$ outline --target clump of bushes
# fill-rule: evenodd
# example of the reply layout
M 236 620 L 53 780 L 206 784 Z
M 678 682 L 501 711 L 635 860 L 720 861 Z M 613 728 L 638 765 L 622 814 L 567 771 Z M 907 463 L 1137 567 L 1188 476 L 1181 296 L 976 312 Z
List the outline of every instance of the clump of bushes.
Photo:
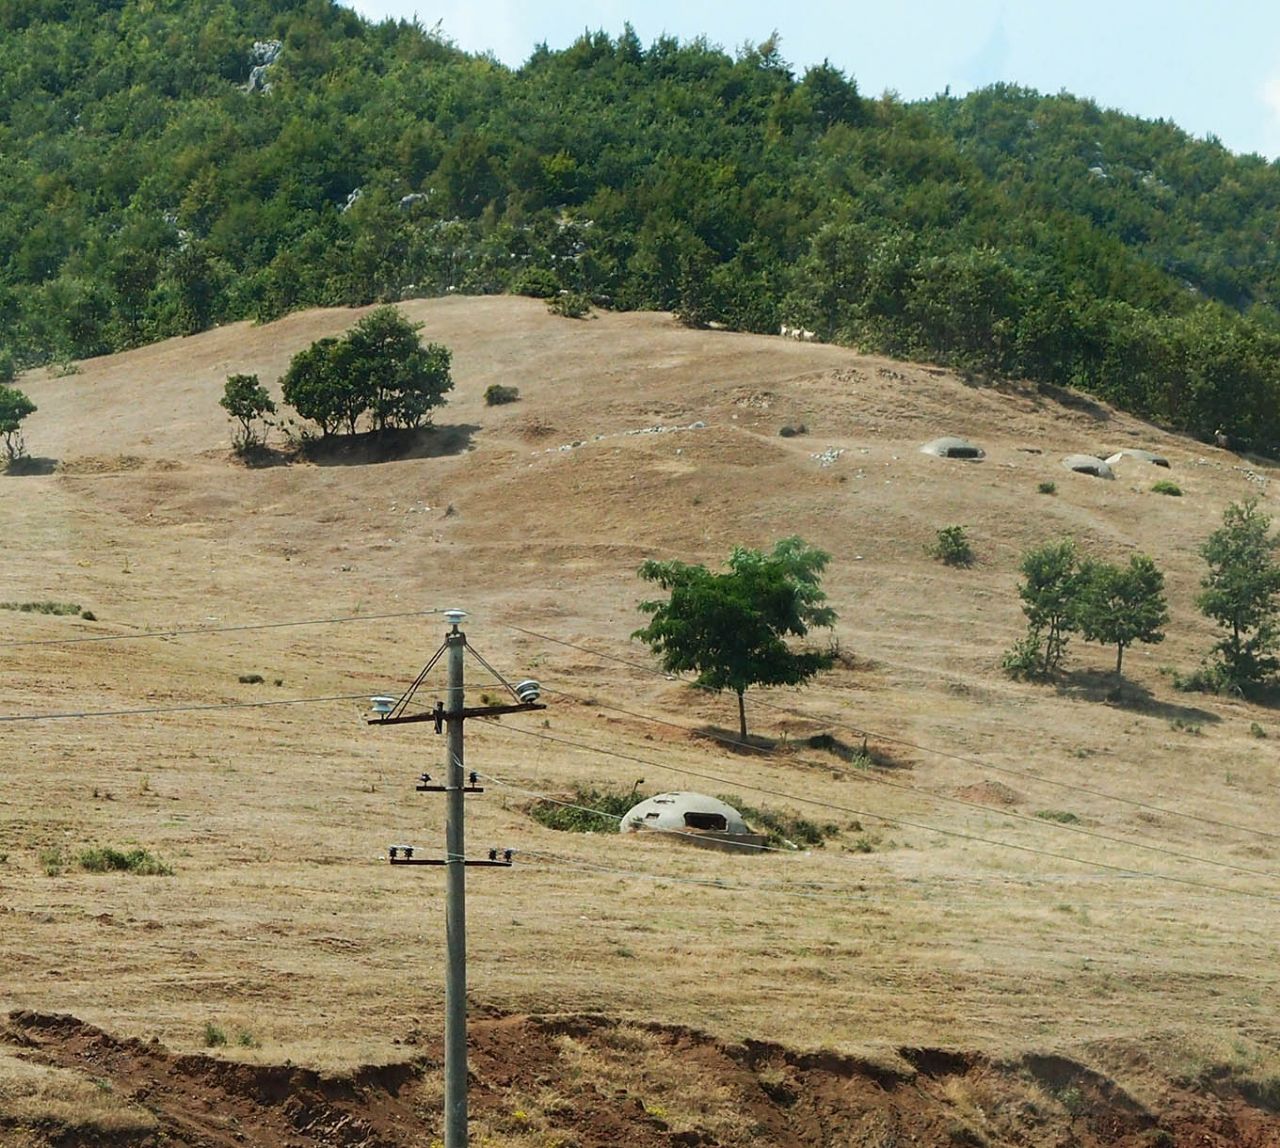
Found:
M 585 318 L 589 315 L 591 308 L 590 297 L 582 292 L 561 290 L 551 301 L 548 308 L 551 313 L 563 317 L 577 319 Z
M 21 602 L 12 601 L 0 602 L 0 609 L 59 616 L 76 616 L 84 613 L 79 605 L 74 603 L 45 600 Z
M 1056 483 L 1049 481 L 1039 482 L 1037 489 L 1037 493 L 1044 495 L 1052 495 L 1056 494 Z
M 803 423 L 793 425 L 789 423 L 781 427 L 779 431 L 779 436 L 786 438 L 795 437 L 807 434 L 808 430 L 807 426 Z
M 1151 489 L 1153 492 L 1175 497 L 1181 497 L 1183 492 L 1180 487 L 1175 483 L 1169 480 L 1159 480 L 1152 485 Z
M 519 387 L 499 384 L 492 384 L 484 391 L 484 401 L 487 406 L 505 405 L 519 400 Z
M 968 567 L 973 564 L 974 556 L 965 528 L 959 524 L 938 529 L 934 541 L 928 549 L 929 555 L 947 565 Z
M 96 873 L 115 872 L 126 872 L 144 876 L 171 876 L 174 872 L 172 867 L 145 849 L 138 847 L 125 851 L 108 846 L 96 846 L 81 851 L 76 861 L 83 870 Z
M 775 847 L 803 846 L 808 847 L 821 847 L 827 839 L 840 833 L 841 827 L 834 823 L 817 823 L 797 815 L 779 813 L 745 804 L 737 795 L 719 795 L 719 799 L 737 809 L 742 815 L 744 820 L 758 832 L 765 836 L 768 844 Z
M 618 832 L 621 817 L 635 804 L 647 796 L 636 789 L 623 791 L 579 785 L 559 801 L 537 800 L 528 807 L 527 812 L 542 825 L 555 830 L 575 832 Z

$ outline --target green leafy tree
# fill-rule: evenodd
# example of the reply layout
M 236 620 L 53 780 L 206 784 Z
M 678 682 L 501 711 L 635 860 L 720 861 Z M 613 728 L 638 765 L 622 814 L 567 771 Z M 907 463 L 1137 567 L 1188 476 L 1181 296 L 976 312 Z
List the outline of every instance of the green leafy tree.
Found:
M 349 408 L 338 356 L 338 339 L 324 338 L 311 344 L 294 355 L 281 382 L 284 401 L 293 407 L 302 417 L 318 423 L 324 436 L 330 435 L 342 425 L 344 414 Z
M 1224 513 L 1223 523 L 1199 549 L 1209 567 L 1196 605 L 1225 631 L 1214 647 L 1223 680 L 1231 687 L 1242 690 L 1262 682 L 1276 671 L 1277 597 L 1280 593 L 1280 568 L 1274 555 L 1280 542 L 1270 531 L 1271 519 L 1259 509 L 1255 498 L 1240 504 L 1230 504 Z
M 240 423 L 241 429 L 237 436 L 237 447 L 243 449 L 250 448 L 260 441 L 256 423 L 275 413 L 277 408 L 256 374 L 233 374 L 227 378 L 223 395 L 219 402 L 232 418 Z
M 36 411 L 38 407 L 21 391 L 8 385 L 0 385 L 0 435 L 3 435 L 6 460 L 11 463 L 24 455 L 25 448 L 20 425 L 26 417 Z
M 1066 539 L 1024 553 L 1020 567 L 1023 578 L 1019 591 L 1027 621 L 1027 634 L 1005 655 L 1004 666 L 1016 676 L 1047 677 L 1059 667 L 1065 654 L 1069 634 L 1077 628 L 1077 600 L 1081 585 L 1081 569 L 1074 541 Z
M 1124 651 L 1135 642 L 1154 644 L 1164 640 L 1163 626 L 1167 623 L 1169 614 L 1164 592 L 1164 576 L 1148 556 L 1134 554 L 1126 567 L 1100 562 L 1086 562 L 1081 568 L 1079 588 L 1075 611 L 1077 625 L 1085 640 L 1117 647 L 1116 678 L 1121 676 Z
M 345 337 L 341 368 L 351 377 L 353 389 L 365 399 L 376 431 L 391 426 L 415 428 L 430 420 L 429 412 L 446 401 L 445 395 L 452 388 L 451 353 L 447 347 L 433 343 L 422 345 L 418 333 L 424 324 L 409 322 L 393 305 L 378 308 L 360 320 Z
M 695 672 L 695 684 L 718 691 L 731 690 L 737 695 L 740 735 L 747 738 L 744 692 L 753 685 L 798 685 L 832 664 L 829 652 L 791 649 L 787 636 L 804 637 L 813 625 L 830 626 L 835 622 L 835 611 L 821 604 L 826 599 L 818 582 L 829 556 L 794 537 L 778 543 L 770 554 L 738 547 L 730 557 L 728 573 L 719 573 L 677 561 L 648 561 L 641 566 L 638 576 L 670 593 L 667 599 L 640 602 L 639 609 L 650 616 L 649 624 L 633 634 L 653 650 L 669 673 Z

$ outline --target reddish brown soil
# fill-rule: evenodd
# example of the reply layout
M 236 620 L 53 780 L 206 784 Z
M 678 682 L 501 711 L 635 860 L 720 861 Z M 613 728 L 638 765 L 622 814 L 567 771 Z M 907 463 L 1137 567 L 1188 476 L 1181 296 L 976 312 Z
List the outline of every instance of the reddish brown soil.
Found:
M 1156 1145 L 1249 1148 L 1280 1146 L 1280 1117 L 1258 1110 L 1222 1081 L 1189 1081 L 1166 1087 L 1158 1107 L 1145 1106 L 1105 1076 L 1064 1057 L 1034 1054 L 999 1063 L 974 1053 L 912 1048 L 897 1050 L 904 1066 L 879 1065 L 837 1054 L 797 1053 L 764 1041 L 730 1046 L 689 1028 L 644 1025 L 659 1050 L 693 1078 L 730 1091 L 754 1142 L 788 1148 L 832 1145 L 981 1145 L 1143 1148 Z M 405 1148 L 430 1143 L 437 1114 L 424 1110 L 416 1087 L 424 1075 L 439 1067 L 431 1054 L 332 1076 L 290 1065 L 250 1065 L 201 1054 L 175 1055 L 159 1042 L 121 1039 L 70 1016 L 14 1011 L 0 1032 L 0 1041 L 24 1060 L 81 1071 L 112 1092 L 147 1108 L 159 1120 L 155 1131 L 115 1133 L 54 1125 L 20 1129 L 0 1115 L 0 1137 L 22 1134 L 25 1143 L 43 1146 L 95 1145 L 144 1148 L 312 1148 Z M 554 1084 L 559 1096 L 550 1143 L 589 1146 L 713 1145 L 727 1142 L 697 1128 L 677 1131 L 634 1090 L 567 1071 L 557 1041 L 566 1036 L 585 1047 L 607 1046 L 616 1022 L 604 1017 L 511 1016 L 476 1020 L 471 1029 L 471 1108 L 475 1117 L 502 1112 L 511 1098 Z M 985 1129 L 974 1128 L 955 1099 L 960 1094 L 977 1101 Z

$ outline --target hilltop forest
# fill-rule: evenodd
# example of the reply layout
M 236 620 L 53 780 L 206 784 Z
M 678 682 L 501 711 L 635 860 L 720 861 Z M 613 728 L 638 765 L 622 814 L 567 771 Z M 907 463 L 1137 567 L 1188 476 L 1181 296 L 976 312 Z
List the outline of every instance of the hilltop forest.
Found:
M 1123 407 L 1202 436 L 1221 430 L 1260 450 L 1280 442 L 1280 166 L 1076 98 L 1005 86 L 913 104 L 860 92 L 854 78 L 827 64 L 793 70 L 776 36 L 728 52 L 702 41 L 641 43 L 632 31 L 587 34 L 562 52 L 535 45 L 519 70 L 457 50 L 438 32 L 404 21 L 369 22 L 328 0 L 0 0 L 0 151 L 6 176 L 0 223 L 0 372 L 106 353 L 244 317 L 266 321 L 299 307 L 369 303 L 453 292 L 585 293 L 599 307 L 673 310 L 686 322 L 768 333 L 787 323 L 862 349 L 934 361 L 975 373 L 1080 387 Z

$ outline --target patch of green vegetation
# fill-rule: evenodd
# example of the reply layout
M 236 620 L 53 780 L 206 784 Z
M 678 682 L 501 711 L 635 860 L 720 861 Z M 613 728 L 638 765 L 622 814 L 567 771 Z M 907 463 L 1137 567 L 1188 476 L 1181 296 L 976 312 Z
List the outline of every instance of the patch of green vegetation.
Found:
M 51 846 L 40 850 L 38 857 L 39 862 L 43 871 L 47 876 L 54 877 L 61 875 L 65 871 L 66 861 L 60 846 Z
M 1266 739 L 1268 735 L 1266 731 L 1258 722 L 1255 721 L 1250 724 L 1250 734 L 1254 737 L 1260 739 Z
M 794 814 L 783 814 L 746 804 L 736 795 L 719 795 L 719 799 L 737 809 L 748 824 L 765 836 L 769 845 L 776 847 L 821 847 L 827 839 L 838 835 L 842 828 L 834 823 L 817 823 Z
M 238 676 L 238 681 L 243 684 L 262 684 L 265 680 L 262 674 L 256 673 L 245 673 Z
M 1074 824 L 1079 822 L 1080 818 L 1075 814 L 1069 811 L 1061 810 L 1039 810 L 1033 815 L 1043 820 L 1064 824 Z
M 87 871 L 96 873 L 115 872 L 125 872 L 146 876 L 170 876 L 174 872 L 172 867 L 145 849 L 138 847 L 128 850 L 121 850 L 108 846 L 94 846 L 81 851 L 76 859 L 79 866 Z
M 225 1029 L 211 1022 L 206 1022 L 203 1031 L 203 1042 L 206 1047 L 221 1047 L 227 1045 L 228 1039 Z
M 1052 495 L 1056 494 L 1056 483 L 1049 481 L 1039 482 L 1037 489 L 1037 493 L 1044 495 Z
M 519 400 L 519 388 L 515 386 L 504 385 L 495 383 L 487 387 L 484 393 L 484 401 L 487 406 L 503 405 L 513 403 Z
M 1199 736 L 1203 734 L 1203 729 L 1200 723 L 1187 721 L 1180 718 L 1175 718 L 1171 723 L 1171 729 L 1178 732 L 1184 732 L 1193 736 Z
M 550 301 L 548 309 L 551 313 L 563 317 L 575 319 L 582 319 L 589 316 L 591 308 L 590 297 L 584 293 L 572 291 L 562 291 Z
M 968 567 L 974 563 L 974 555 L 964 526 L 953 525 L 937 530 L 934 542 L 928 548 L 928 555 L 947 565 Z
M 574 832 L 618 832 L 621 817 L 635 804 L 647 796 L 636 789 L 624 791 L 578 785 L 567 795 L 554 801 L 544 799 L 533 802 L 526 811 L 542 825 L 555 830 Z
M 1159 480 L 1152 485 L 1151 489 L 1153 492 L 1175 497 L 1181 497 L 1183 492 L 1177 484 L 1169 480 Z
M 31 613 L 61 616 L 72 616 L 81 615 L 82 609 L 78 604 L 48 600 L 38 601 L 16 602 L 12 601 L 0 602 L 0 609 Z

